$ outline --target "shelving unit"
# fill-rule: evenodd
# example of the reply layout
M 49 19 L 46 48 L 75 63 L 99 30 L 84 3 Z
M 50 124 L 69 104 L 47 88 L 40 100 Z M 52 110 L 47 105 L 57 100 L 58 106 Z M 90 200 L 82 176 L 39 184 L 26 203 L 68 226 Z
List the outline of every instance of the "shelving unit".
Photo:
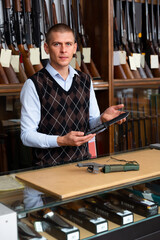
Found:
M 86 31 L 89 36 L 89 42 L 90 46 L 94 49 L 93 56 L 96 65 L 100 71 L 104 83 L 108 83 L 108 89 L 101 94 L 97 93 L 97 98 L 100 106 L 101 112 L 110 105 L 117 104 L 116 99 L 116 91 L 123 91 L 124 89 L 131 88 L 136 92 L 136 89 L 140 90 L 150 89 L 155 90 L 159 88 L 160 84 L 160 78 L 134 79 L 114 79 L 113 53 L 114 49 L 113 42 L 113 0 L 105 1 L 106 0 L 101 0 L 101 3 L 97 0 L 93 1 L 89 0 L 83 2 L 83 10 L 85 22 Z M 112 153 L 115 151 L 114 146 L 114 127 L 112 126 L 107 132 L 97 136 L 97 147 L 100 154 Z M 95 28 L 90 29 L 90 19 L 92 19 L 92 24 Z M 145 1 L 136 0 L 135 3 L 145 3 Z M 107 146 L 102 143 L 107 141 Z M 100 145 L 103 145 L 103 149 L 101 149 Z M 151 4 L 151 1 L 148 1 L 148 4 Z M 157 1 L 152 1 L 156 4 L 157 4 Z M 133 0 L 129 0 L 130 4 Z M 121 1 L 124 2 L 125 0 Z

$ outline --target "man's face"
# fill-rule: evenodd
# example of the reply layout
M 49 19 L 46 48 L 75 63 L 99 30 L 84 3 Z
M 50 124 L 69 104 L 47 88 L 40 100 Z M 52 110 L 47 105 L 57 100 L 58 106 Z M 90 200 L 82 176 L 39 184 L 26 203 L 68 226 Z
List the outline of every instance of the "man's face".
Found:
M 51 33 L 49 44 L 45 43 L 44 47 L 47 54 L 50 54 L 50 58 L 51 64 L 54 68 L 58 70 L 59 69 L 68 66 L 74 54 L 76 53 L 77 45 L 74 41 L 74 37 L 72 33 L 73 32 L 53 32 L 55 33 Z

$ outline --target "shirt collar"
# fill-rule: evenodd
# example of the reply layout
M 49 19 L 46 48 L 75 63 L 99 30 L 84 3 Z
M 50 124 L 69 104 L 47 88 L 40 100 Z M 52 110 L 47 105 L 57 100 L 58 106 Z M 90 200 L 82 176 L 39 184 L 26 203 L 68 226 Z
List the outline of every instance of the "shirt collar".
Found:
M 55 77 L 53 76 L 60 76 L 61 78 L 61 76 L 58 71 L 55 70 L 50 64 L 51 63 L 48 63 L 45 68 L 46 68 L 46 70 L 50 73 L 53 78 Z M 79 75 L 77 71 L 72 67 L 69 65 L 69 77 L 73 78 L 75 74 L 78 75 Z

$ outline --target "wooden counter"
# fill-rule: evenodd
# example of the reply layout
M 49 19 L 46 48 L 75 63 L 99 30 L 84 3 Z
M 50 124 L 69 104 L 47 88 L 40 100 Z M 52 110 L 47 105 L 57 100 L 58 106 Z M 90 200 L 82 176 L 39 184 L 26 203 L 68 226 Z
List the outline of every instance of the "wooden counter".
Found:
M 126 186 L 137 182 L 137 183 L 141 182 L 158 177 L 160 177 L 160 150 L 150 149 L 141 150 L 114 155 L 117 159 L 123 159 L 128 161 L 132 161 L 136 160 L 140 166 L 140 170 L 138 171 L 119 172 L 109 173 L 105 174 L 101 172 L 97 174 L 91 173 L 88 172 L 86 167 L 78 168 L 75 163 L 70 164 L 31 171 L 16 174 L 16 177 L 27 185 L 28 185 L 43 192 L 48 193 L 60 199 L 72 198 L 78 195 L 83 195 L 97 191 L 108 190 Z M 110 157 L 104 157 L 93 160 L 86 161 L 95 162 L 102 164 L 121 164 L 121 162 L 113 161 L 106 162 Z

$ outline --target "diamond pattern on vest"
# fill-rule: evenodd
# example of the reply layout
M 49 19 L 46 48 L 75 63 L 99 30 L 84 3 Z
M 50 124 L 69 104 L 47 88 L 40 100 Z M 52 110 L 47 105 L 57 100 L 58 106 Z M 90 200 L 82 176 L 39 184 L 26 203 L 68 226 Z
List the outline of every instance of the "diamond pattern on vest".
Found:
M 89 109 L 90 87 L 90 78 L 85 74 L 78 71 L 79 75 L 75 75 L 73 81 L 71 88 L 67 92 L 61 88 L 45 69 L 43 69 L 38 73 L 31 77 L 35 85 L 40 99 L 41 105 L 41 118 L 38 130 L 39 132 L 51 135 L 64 135 L 71 131 L 82 131 L 87 132 L 89 125 Z M 89 156 L 88 149 L 88 144 L 85 144 L 79 147 L 62 147 L 46 149 L 35 148 L 34 152 L 37 159 L 36 160 L 37 164 L 42 165 L 48 164 L 51 165 L 55 165 L 70 161 L 78 160 L 82 160 Z

